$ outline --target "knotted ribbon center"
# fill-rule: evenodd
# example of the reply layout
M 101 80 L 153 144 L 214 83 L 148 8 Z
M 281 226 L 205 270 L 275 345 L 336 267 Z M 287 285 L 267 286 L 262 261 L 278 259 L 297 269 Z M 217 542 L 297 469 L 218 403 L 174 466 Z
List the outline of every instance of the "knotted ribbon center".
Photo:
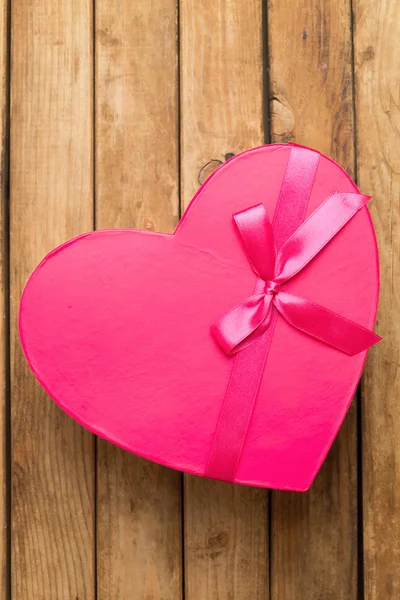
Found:
M 264 292 L 265 294 L 274 296 L 278 293 L 280 288 L 280 284 L 274 281 L 266 281 L 265 284 Z

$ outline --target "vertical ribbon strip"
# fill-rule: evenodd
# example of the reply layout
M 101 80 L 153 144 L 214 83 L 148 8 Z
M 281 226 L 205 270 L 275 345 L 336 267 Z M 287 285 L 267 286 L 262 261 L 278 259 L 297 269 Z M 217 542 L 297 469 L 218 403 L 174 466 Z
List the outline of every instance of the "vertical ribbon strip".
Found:
M 230 482 L 234 481 L 257 396 L 275 327 L 278 313 L 273 306 L 268 329 L 250 345 L 234 356 L 233 365 L 204 475 L 208 477 Z M 303 222 L 314 182 L 320 157 L 319 153 L 296 145 L 290 145 L 290 153 L 276 208 L 272 228 L 277 252 L 299 226 Z M 260 276 L 256 282 L 254 294 L 262 293 L 265 287 L 265 282 Z

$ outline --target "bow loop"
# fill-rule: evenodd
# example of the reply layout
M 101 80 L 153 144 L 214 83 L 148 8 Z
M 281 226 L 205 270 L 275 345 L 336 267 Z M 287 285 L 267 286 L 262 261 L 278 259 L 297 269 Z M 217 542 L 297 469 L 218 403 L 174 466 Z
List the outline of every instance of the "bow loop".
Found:
M 259 204 L 232 215 L 240 236 L 249 262 L 256 275 L 265 281 L 272 279 L 274 274 L 275 256 L 275 249 L 272 228 L 263 204 Z
M 353 193 L 345 193 L 335 192 L 329 196 L 325 200 L 289 238 L 284 244 L 276 257 L 275 272 L 275 280 L 281 283 L 288 281 L 304 268 L 333 238 L 355 215 L 358 211 L 364 207 L 370 198 L 369 196 Z

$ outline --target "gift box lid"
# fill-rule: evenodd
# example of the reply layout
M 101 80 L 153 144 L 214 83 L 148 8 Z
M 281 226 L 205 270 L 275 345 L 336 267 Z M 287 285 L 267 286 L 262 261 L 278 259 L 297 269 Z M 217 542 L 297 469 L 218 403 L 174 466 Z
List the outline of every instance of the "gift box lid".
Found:
M 292 144 L 262 146 L 235 156 L 213 173 L 197 192 L 173 235 L 131 230 L 104 230 L 81 235 L 49 253 L 30 277 L 21 299 L 19 324 L 22 346 L 31 369 L 48 394 L 73 418 L 94 433 L 134 453 L 179 470 L 233 482 L 280 489 L 305 490 L 310 486 L 340 427 L 359 381 L 368 347 L 380 339 L 372 333 L 377 307 L 379 279 L 377 246 L 366 198 L 337 163 L 313 150 Z

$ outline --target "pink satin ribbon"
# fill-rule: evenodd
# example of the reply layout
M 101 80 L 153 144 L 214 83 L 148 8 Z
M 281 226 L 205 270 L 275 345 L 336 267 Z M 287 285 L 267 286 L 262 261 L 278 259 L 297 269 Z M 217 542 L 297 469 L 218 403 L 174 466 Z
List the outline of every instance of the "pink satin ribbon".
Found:
M 325 200 L 293 234 L 284 244 L 276 255 L 271 225 L 263 205 L 259 204 L 234 215 L 234 219 L 241 236 L 249 262 L 256 275 L 265 282 L 263 291 L 247 298 L 218 320 L 211 328 L 213 336 L 225 353 L 231 356 L 247 347 L 265 332 L 271 321 L 271 307 L 274 306 L 290 325 L 306 334 L 347 354 L 354 355 L 377 343 L 381 338 L 369 330 L 309 300 L 284 291 L 283 285 L 290 279 L 294 277 L 311 261 L 367 202 L 371 198 L 360 194 L 335 192 Z
M 302 224 L 312 190 L 319 163 L 319 153 L 295 144 L 290 144 L 290 153 L 273 220 L 272 229 L 262 205 L 254 206 L 233 216 L 239 230 L 250 265 L 257 275 L 254 294 L 227 313 L 212 326 L 211 331 L 225 353 L 233 357 L 233 365 L 204 474 L 205 476 L 230 482 L 234 481 L 257 398 L 277 319 L 280 313 L 293 327 L 348 354 L 355 354 L 377 342 L 380 338 L 368 330 L 310 301 L 284 291 L 284 283 L 298 274 L 370 198 L 356 194 L 333 194 Z

